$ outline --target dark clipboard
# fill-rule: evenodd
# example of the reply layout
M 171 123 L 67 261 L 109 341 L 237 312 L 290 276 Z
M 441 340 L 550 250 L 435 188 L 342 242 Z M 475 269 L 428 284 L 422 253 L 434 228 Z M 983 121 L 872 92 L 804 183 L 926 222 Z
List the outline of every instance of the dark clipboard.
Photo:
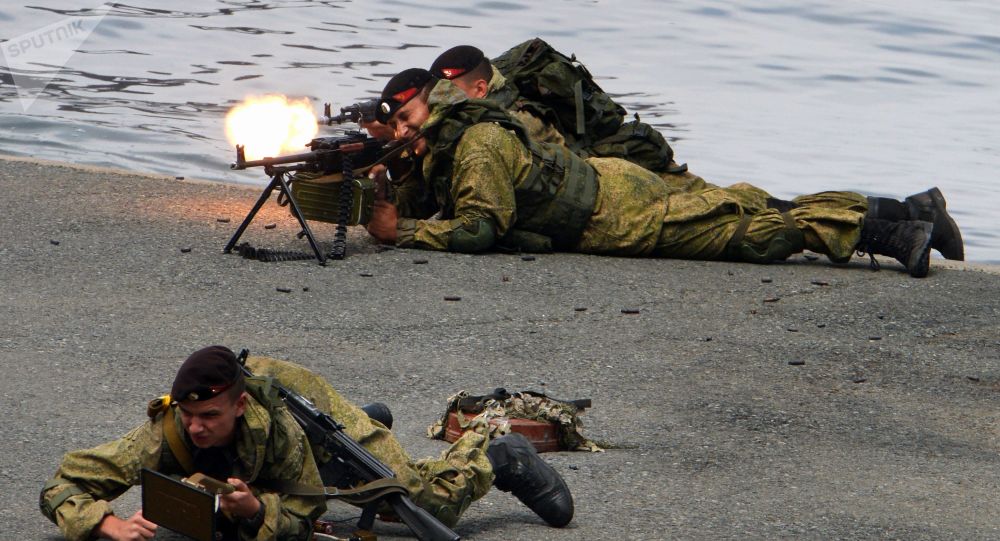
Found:
M 217 519 L 218 499 L 216 495 L 188 483 L 159 473 L 144 467 L 141 472 L 142 498 L 142 512 L 145 519 L 198 541 L 216 541 Z

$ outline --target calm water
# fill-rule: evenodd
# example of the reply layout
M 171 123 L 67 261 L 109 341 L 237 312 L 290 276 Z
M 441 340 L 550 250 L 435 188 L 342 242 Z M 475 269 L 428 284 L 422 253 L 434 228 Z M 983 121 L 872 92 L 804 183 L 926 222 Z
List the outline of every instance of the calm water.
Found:
M 324 100 L 343 105 L 377 94 L 388 77 L 411 66 L 427 66 L 444 48 L 463 43 L 475 44 L 492 56 L 525 39 L 540 35 L 562 51 L 577 53 L 608 91 L 672 137 L 678 157 L 705 178 L 720 184 L 747 180 L 781 196 L 837 188 L 898 197 L 940 185 L 965 235 L 969 260 L 1000 262 L 994 210 L 1000 201 L 1000 4 L 990 0 L 774 1 L 623 1 L 519 0 L 456 2 L 331 0 L 274 2 L 177 0 L 164 2 L 134 1 L 107 5 L 77 1 L 0 8 L 1 63 L 0 78 L 0 152 L 230 182 L 264 183 L 258 172 L 229 172 L 232 151 L 223 133 L 224 111 L 247 95 L 274 93 L 311 97 L 318 112 Z M 49 85 L 26 110 L 14 83 L 21 87 Z M 60 44 L 93 30 L 68 58 L 57 58 Z

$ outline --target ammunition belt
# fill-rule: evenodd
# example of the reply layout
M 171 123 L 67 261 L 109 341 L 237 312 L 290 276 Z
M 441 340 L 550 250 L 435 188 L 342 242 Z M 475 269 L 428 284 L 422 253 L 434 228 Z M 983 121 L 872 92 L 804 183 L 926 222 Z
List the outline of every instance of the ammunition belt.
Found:
M 266 262 L 276 262 L 306 260 L 311 260 L 316 258 L 315 254 L 301 251 L 296 251 L 276 250 L 264 248 L 256 248 L 245 242 L 238 246 L 237 250 L 240 256 L 246 259 L 251 259 Z
M 334 237 L 330 258 L 336 260 L 341 260 L 345 257 L 346 251 L 346 231 L 352 205 L 352 187 L 354 179 L 352 160 L 350 153 L 344 153 L 342 159 L 343 171 L 343 179 L 340 189 L 340 197 L 338 213 L 338 220 Z

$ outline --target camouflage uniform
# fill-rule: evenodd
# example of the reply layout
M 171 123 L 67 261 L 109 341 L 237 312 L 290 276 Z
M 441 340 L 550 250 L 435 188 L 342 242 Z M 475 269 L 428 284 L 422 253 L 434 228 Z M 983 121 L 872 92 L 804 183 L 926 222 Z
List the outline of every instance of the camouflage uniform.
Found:
M 67 453 L 54 477 L 44 487 L 39 498 L 43 514 L 58 525 L 65 538 L 71 541 L 91 539 L 93 530 L 112 510 L 109 502 L 140 483 L 140 469 L 148 468 L 170 475 L 187 475 L 171 452 L 163 434 L 164 415 L 161 413 L 119 439 L 90 449 Z M 259 491 L 253 486 L 257 480 L 289 480 L 316 486 L 321 484 L 318 471 L 303 431 L 283 407 L 268 408 L 252 396 L 246 400 L 246 410 L 237 428 L 236 449 L 239 459 L 233 463 L 233 476 L 245 480 L 265 506 L 265 521 L 255 536 L 241 529 L 237 529 L 240 540 L 309 539 L 313 523 L 325 510 L 325 498 L 291 496 Z M 176 427 L 190 449 L 194 449 L 181 424 L 180 415 L 174 415 Z
M 859 238 L 864 197 L 856 194 L 829 192 L 799 198 L 804 204 L 784 216 L 776 210 L 747 210 L 744 199 L 734 189 L 710 188 L 692 192 L 678 192 L 665 183 L 656 174 L 624 160 L 613 158 L 590 158 L 585 161 L 598 172 L 599 187 L 593 211 L 573 251 L 601 254 L 762 261 L 782 258 L 805 247 L 840 261 L 849 258 Z M 529 175 L 534 157 L 518 135 L 496 123 L 479 123 L 468 127 L 454 149 L 450 179 L 445 192 L 434 195 L 452 211 L 438 220 L 398 219 L 397 245 L 443 250 L 452 246 L 452 236 L 460 230 L 470 230 L 483 220 L 494 227 L 498 239 L 525 217 L 518 215 L 514 191 Z M 447 80 L 437 83 L 429 98 L 430 115 L 422 128 L 426 131 L 446 119 L 452 105 L 466 98 Z M 424 159 L 424 177 L 433 183 L 435 162 L 444 158 L 434 156 L 433 141 L 429 141 L 430 153 Z M 845 200 L 851 202 L 852 208 L 843 208 Z M 439 193 L 443 186 L 431 187 Z
M 414 503 L 433 514 L 443 523 L 452 526 L 473 501 L 485 495 L 491 488 L 494 476 L 491 465 L 485 453 L 489 441 L 487 437 L 471 432 L 467 433 L 441 454 L 441 458 L 413 461 L 388 429 L 376 421 L 372 421 L 362 410 L 345 399 L 323 378 L 298 365 L 264 357 L 250 357 L 246 365 L 256 376 L 271 376 L 290 389 L 308 398 L 319 408 L 344 425 L 346 434 L 359 443 L 396 473 L 396 478 L 406 486 Z

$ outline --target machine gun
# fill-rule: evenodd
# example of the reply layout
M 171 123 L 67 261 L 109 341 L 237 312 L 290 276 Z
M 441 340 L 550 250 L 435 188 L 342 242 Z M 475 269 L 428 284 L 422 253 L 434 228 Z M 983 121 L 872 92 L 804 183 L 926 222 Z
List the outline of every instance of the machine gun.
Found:
M 359 530 L 371 532 L 378 507 L 383 503 L 388 504 L 396 515 L 402 520 L 421 541 L 458 541 L 460 536 L 423 509 L 416 506 L 400 484 L 389 481 L 395 477 L 395 473 L 344 432 L 344 427 L 329 415 L 315 407 L 309 400 L 274 381 L 273 386 L 290 413 L 302 427 L 311 444 L 322 449 L 333 458 L 319 469 L 323 482 L 333 486 L 322 490 L 326 497 L 335 497 L 346 492 L 359 483 L 379 485 L 381 494 L 370 501 L 363 501 L 362 514 L 357 526 Z M 237 358 L 245 376 L 250 377 L 254 376 L 245 365 L 249 350 L 243 349 Z
M 362 120 L 367 122 L 376 120 L 376 114 L 380 101 L 377 97 L 372 99 L 363 101 L 340 108 L 340 114 L 336 116 L 332 115 L 331 103 L 324 103 L 324 113 L 323 117 L 326 125 L 339 124 L 347 122 L 360 123 Z
M 302 229 L 298 236 L 307 238 L 316 258 L 322 266 L 328 257 L 322 253 L 306 220 L 313 219 L 335 223 L 337 227 L 330 258 L 343 259 L 346 251 L 346 225 L 366 224 L 371 215 L 374 197 L 374 184 L 362 172 L 399 151 L 402 147 L 386 150 L 381 142 L 360 132 L 349 132 L 342 136 L 313 139 L 308 145 L 310 152 L 257 160 L 246 160 L 244 146 L 236 145 L 236 162 L 231 164 L 231 169 L 242 170 L 253 167 L 262 167 L 271 180 L 224 249 L 224 253 L 230 253 L 247 227 L 275 189 L 279 190 L 278 205 L 289 205 Z M 244 252 L 255 253 L 257 258 L 267 261 L 312 258 L 296 253 L 291 257 L 286 253 L 248 248 Z M 341 174 L 339 181 L 318 182 L 299 180 L 288 174 L 297 172 L 313 173 L 317 176 Z M 279 255 L 273 258 L 265 258 L 267 252 Z M 306 203 L 304 209 L 300 199 Z

